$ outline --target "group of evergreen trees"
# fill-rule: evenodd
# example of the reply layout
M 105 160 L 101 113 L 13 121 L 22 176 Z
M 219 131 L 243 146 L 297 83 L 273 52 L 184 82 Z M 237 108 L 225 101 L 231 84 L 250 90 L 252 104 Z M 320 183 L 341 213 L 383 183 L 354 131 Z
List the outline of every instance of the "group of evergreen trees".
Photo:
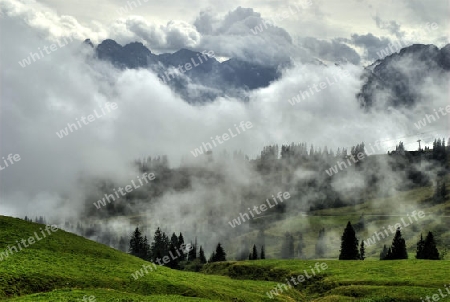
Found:
M 408 255 L 406 247 L 406 243 L 401 233 L 400 229 L 399 227 L 396 231 L 391 247 L 388 248 L 384 245 L 383 249 L 380 255 L 380 260 L 395 260 L 408 259 Z
M 181 232 L 178 237 L 174 232 L 170 238 L 158 227 L 154 235 L 152 243 L 149 244 L 148 240 L 137 227 L 130 237 L 129 252 L 130 254 L 145 260 L 160 264 L 161 260 L 165 257 L 169 257 L 170 261 L 166 265 L 173 269 L 181 269 L 181 262 L 194 263 L 202 265 L 207 263 L 203 247 L 199 246 L 199 251 L 197 254 L 197 240 L 193 243 L 185 244 L 183 234 Z M 208 262 L 226 261 L 226 253 L 219 242 L 215 250 L 211 255 Z
M 439 260 L 440 259 L 438 250 L 437 249 L 433 234 L 430 231 L 424 241 L 421 233 L 420 240 L 417 242 L 416 259 L 418 259 Z
M 448 154 L 450 143 L 450 138 L 449 138 L 447 146 L 445 146 L 445 139 L 435 139 L 433 143 L 432 156 L 433 159 L 440 161 L 446 161 Z
M 35 218 L 34 222 L 36 223 L 43 224 L 47 224 L 47 222 L 45 218 L 46 217 L 40 216 L 39 217 L 35 217 Z M 33 220 L 32 219 L 27 217 L 26 215 L 24 219 L 24 220 L 28 222 L 33 222 Z
M 435 188 L 435 192 L 433 196 L 433 203 L 436 204 L 440 204 L 445 202 L 447 195 L 448 194 L 446 186 L 445 181 L 441 180 L 443 181 L 438 181 Z
M 358 250 L 358 241 L 356 237 L 355 231 L 350 222 L 349 221 L 341 238 L 341 246 L 339 260 L 365 260 L 365 251 L 364 242 L 362 240 Z M 405 241 L 402 236 L 400 228 L 398 228 L 395 234 L 391 245 L 388 249 L 385 244 L 380 254 L 380 260 L 393 260 L 408 259 L 408 255 Z M 425 240 L 423 240 L 422 234 L 417 244 L 416 259 L 422 259 L 437 260 L 441 259 L 439 255 L 433 235 L 430 231 Z
M 253 245 L 252 252 L 250 253 L 249 254 L 248 260 L 252 260 L 265 259 L 265 252 L 264 245 L 262 246 L 261 247 L 260 257 L 258 257 L 258 254 L 256 245 Z
M 303 251 L 303 247 L 304 249 L 305 245 L 303 241 L 303 237 L 302 233 L 299 232 L 297 233 L 298 237 L 298 241 L 296 247 L 295 246 L 295 240 L 294 235 L 288 232 L 286 232 L 282 243 L 280 252 L 279 257 L 283 259 L 284 259 L 304 258 Z

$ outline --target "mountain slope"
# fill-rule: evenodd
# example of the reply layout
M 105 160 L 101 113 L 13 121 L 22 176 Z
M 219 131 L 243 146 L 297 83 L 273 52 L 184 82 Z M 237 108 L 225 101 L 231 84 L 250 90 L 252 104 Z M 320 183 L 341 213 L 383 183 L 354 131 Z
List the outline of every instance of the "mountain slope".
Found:
M 242 91 L 265 87 L 280 77 L 277 66 L 265 66 L 233 59 L 221 63 L 213 57 L 207 54 L 193 51 L 183 48 L 174 53 L 154 54 L 140 42 L 135 42 L 122 46 L 113 40 L 108 39 L 95 46 L 88 39 L 84 42 L 94 48 L 98 59 L 111 62 L 116 67 L 122 69 L 137 69 L 142 68 L 151 70 L 157 74 L 160 79 L 189 102 L 196 103 L 208 102 L 219 96 L 227 95 L 237 97 L 242 96 Z M 197 85 L 195 95 L 187 88 L 190 82 Z
M 21 298 L 17 301 L 35 300 L 39 296 L 43 298 L 64 296 L 64 301 L 75 301 L 61 294 L 65 291 L 74 291 L 71 296 L 80 293 L 79 302 L 83 297 L 82 293 L 103 293 L 107 291 L 116 298 L 126 298 L 129 302 L 133 296 L 173 295 L 184 301 L 189 297 L 197 297 L 217 301 L 269 301 L 265 293 L 276 284 L 272 282 L 242 281 L 232 280 L 226 277 L 216 276 L 209 276 L 197 273 L 176 271 L 160 266 L 137 279 L 132 278 L 132 274 L 141 269 L 143 265 L 150 263 L 70 233 L 59 230 L 50 235 L 0 261 L 0 299 L 29 295 L 39 293 L 57 291 L 52 293 Z M 15 240 L 27 239 L 36 232 L 39 236 L 43 225 L 27 222 L 14 218 L 0 216 L 0 251 L 2 252 L 10 245 L 17 244 Z M 288 291 L 284 297 L 299 298 L 302 296 L 296 291 Z M 171 296 L 167 301 L 174 301 Z M 49 301 L 61 301 L 58 299 L 53 299 Z M 154 298 L 147 301 L 156 301 Z
M 386 99 L 385 107 L 392 106 L 396 107 L 401 106 L 412 106 L 421 101 L 420 89 L 416 88 L 421 86 L 426 78 L 431 77 L 439 78 L 450 71 L 450 43 L 441 49 L 433 45 L 414 44 L 375 62 L 366 69 L 365 82 L 357 96 L 358 96 L 361 106 L 368 109 L 376 105 L 378 95 L 383 95 Z

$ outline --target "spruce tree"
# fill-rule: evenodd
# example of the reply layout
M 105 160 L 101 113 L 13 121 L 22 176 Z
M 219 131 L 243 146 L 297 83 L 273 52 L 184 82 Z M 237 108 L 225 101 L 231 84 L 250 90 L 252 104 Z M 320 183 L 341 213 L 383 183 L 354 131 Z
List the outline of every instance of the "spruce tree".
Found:
M 364 242 L 362 239 L 360 246 L 359 252 L 360 256 L 360 260 L 364 260 L 365 258 L 365 249 Z
M 440 259 L 438 250 L 437 249 L 433 234 L 430 232 L 429 232 L 425 240 L 423 250 L 423 259 L 435 260 L 439 260 Z
M 149 259 L 148 258 L 149 249 L 148 244 L 146 237 L 143 237 L 141 232 L 138 227 L 137 227 L 131 236 L 130 241 L 129 252 L 130 254 L 145 260 Z
M 339 260 L 359 260 L 360 258 L 359 252 L 358 249 L 358 240 L 357 240 L 355 232 L 349 220 L 348 223 L 341 238 L 341 247 L 340 251 Z
M 138 227 L 137 227 L 133 233 L 130 239 L 129 253 L 137 257 L 139 255 L 140 251 L 140 247 L 141 247 L 143 242 L 143 238 L 141 233 Z
M 184 238 L 181 232 L 180 233 L 178 237 L 178 245 L 181 256 L 180 257 L 180 261 L 185 261 L 187 256 L 186 253 L 187 252 L 183 249 L 180 248 L 183 246 L 184 242 Z
M 179 260 L 178 256 L 176 252 L 177 249 L 175 245 L 171 242 L 169 245 L 169 257 L 170 259 L 168 263 L 167 264 L 168 267 L 174 269 L 179 269 Z
M 405 240 L 403 238 L 401 234 L 400 228 L 397 228 L 390 250 L 387 255 L 386 260 L 391 260 L 408 259 L 408 255 L 407 253 Z
M 175 248 L 179 248 L 179 245 L 178 238 L 175 233 L 173 233 L 170 239 L 170 242 Z
M 226 254 L 223 248 L 219 242 L 218 245 L 216 247 L 215 253 L 212 254 L 214 254 L 213 261 L 214 262 L 222 261 L 226 261 Z
M 149 246 L 148 240 L 146 236 L 144 236 L 143 244 L 142 247 L 140 259 L 141 258 L 145 260 L 149 260 L 151 258 L 150 249 L 150 244 Z
M 165 238 L 168 237 L 164 234 L 166 233 L 161 232 L 160 228 L 158 227 L 154 234 L 153 241 L 150 248 L 151 258 L 152 262 L 158 262 L 156 261 L 159 257 L 159 259 L 163 258 L 163 256 L 167 255 L 168 251 L 168 245 L 167 247 L 168 239 Z
M 252 259 L 250 260 L 257 260 L 258 258 L 257 249 L 255 244 L 253 247 L 252 254 Z
M 199 259 L 202 264 L 205 264 L 207 261 L 205 256 L 204 251 L 202 247 L 203 246 L 200 246 L 199 253 Z
M 197 259 L 197 246 L 196 241 L 193 245 L 192 243 L 192 241 L 190 244 L 192 248 L 188 253 L 188 260 L 191 261 L 195 261 L 193 260 Z
M 261 246 L 261 251 L 260 255 L 261 259 L 265 259 L 265 251 L 264 246 L 265 245 Z
M 420 239 L 417 243 L 416 254 L 416 259 L 425 259 L 423 254 L 424 244 L 426 242 L 424 242 L 422 234 L 421 233 Z

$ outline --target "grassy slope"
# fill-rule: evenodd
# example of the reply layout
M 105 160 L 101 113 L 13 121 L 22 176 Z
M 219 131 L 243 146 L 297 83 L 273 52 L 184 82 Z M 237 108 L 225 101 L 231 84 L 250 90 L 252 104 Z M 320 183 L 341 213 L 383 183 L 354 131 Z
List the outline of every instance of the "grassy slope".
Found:
M 400 217 L 365 216 L 365 223 L 370 231 L 357 232 L 358 240 L 365 240 L 373 235 L 375 231 L 382 231 L 384 227 L 400 222 L 400 218 L 405 218 L 405 222 L 409 222 L 406 215 L 412 212 L 399 208 L 393 212 L 381 205 L 389 205 L 389 209 L 396 204 L 409 204 L 412 209 L 423 210 L 427 216 L 402 229 L 402 234 L 406 241 L 411 259 L 415 254 L 416 244 L 421 232 L 425 236 L 428 231 L 432 231 L 438 243 L 438 249 L 450 246 L 450 195 L 445 203 L 428 207 L 424 206 L 423 201 L 432 196 L 434 192 L 433 187 L 424 187 L 398 193 L 389 197 L 370 200 L 358 205 L 314 211 L 308 216 L 297 215 L 291 213 L 285 220 L 271 223 L 265 228 L 266 255 L 270 258 L 277 258 L 279 254 L 284 235 L 286 231 L 293 233 L 296 241 L 296 232 L 302 232 L 305 245 L 304 254 L 306 258 L 314 258 L 316 242 L 320 228 L 325 228 L 328 242 L 326 257 L 334 259 L 338 257 L 340 246 L 340 238 L 348 220 L 354 224 L 358 222 L 361 215 L 376 215 L 397 214 L 404 215 Z M 254 230 L 241 236 L 225 245 L 229 254 L 234 256 L 237 252 L 241 242 L 255 243 L 258 231 Z M 383 240 L 377 241 L 377 244 L 366 248 L 366 257 L 377 260 L 384 244 L 390 245 L 394 236 L 389 232 L 389 236 Z M 448 189 L 450 186 L 450 182 L 448 176 L 446 182 Z M 446 259 L 450 259 L 448 254 Z
M 220 263 L 207 266 L 204 271 L 210 275 L 176 271 L 161 267 L 136 281 L 130 276 L 146 262 L 70 233 L 59 231 L 50 236 L 0 262 L 0 299 L 8 299 L 12 301 L 82 301 L 83 295 L 96 296 L 99 301 L 271 301 L 265 293 L 290 276 L 297 276 L 316 262 L 326 262 L 329 268 L 324 272 L 324 278 L 316 279 L 313 284 L 303 284 L 295 290 L 285 291 L 277 300 L 284 301 L 395 301 L 422 301 L 418 298 L 434 294 L 446 284 L 450 286 L 450 261 L 352 261 L 318 260 L 305 261 L 293 260 L 274 260 Z M 432 188 L 419 188 L 390 197 L 368 202 L 357 206 L 318 211 L 314 214 L 334 216 L 292 216 L 285 220 L 271 224 L 266 231 L 266 241 L 269 255 L 275 255 L 285 231 L 302 231 L 306 245 L 306 255 L 313 255 L 315 241 L 320 228 L 325 227 L 331 236 L 328 257 L 336 259 L 339 248 L 339 238 L 347 221 L 357 222 L 361 213 L 385 214 L 383 207 L 370 208 L 370 204 L 383 204 L 403 201 L 422 208 L 420 203 L 432 194 Z M 19 240 L 32 236 L 42 225 L 24 222 L 23 220 L 0 216 L 0 251 Z M 440 241 L 448 244 L 450 237 L 449 218 L 427 218 L 417 223 L 417 231 L 412 226 L 403 231 L 412 257 L 419 232 L 431 230 Z M 399 221 L 399 217 L 368 217 L 365 221 L 380 228 Z M 424 209 L 427 213 L 450 216 L 450 201 L 446 203 Z M 376 259 L 383 244 L 390 244 L 392 237 L 366 249 L 371 259 Z M 364 232 L 358 235 L 358 239 L 365 239 L 373 233 Z M 248 236 L 251 243 L 257 232 L 252 232 Z M 237 244 L 242 240 L 233 240 Z
M 401 261 L 349 261 L 327 260 L 308 260 L 304 261 L 294 260 L 260 260 L 254 261 L 219 263 L 212 264 L 205 267 L 204 272 L 208 273 L 224 275 L 239 279 L 268 280 L 283 280 L 292 276 L 304 275 L 304 270 L 314 266 L 316 262 L 328 264 L 328 268 L 323 273 L 325 277 L 311 284 L 302 284 L 297 288 L 306 294 L 309 301 L 353 301 L 357 300 L 366 301 L 421 301 L 420 297 L 430 296 L 437 293 L 439 288 L 445 292 L 444 284 L 450 287 L 450 261 L 405 260 Z
M 123 253 L 73 234 L 59 230 L 50 236 L 39 241 L 30 247 L 9 256 L 6 260 L 0 261 L 0 299 L 24 296 L 13 301 L 80 301 L 84 295 L 97 295 L 105 298 L 97 301 L 116 301 L 120 298 L 124 301 L 177 301 L 172 297 L 156 297 L 152 295 L 175 295 L 179 301 L 260 301 L 269 300 L 265 293 L 277 284 L 273 282 L 261 282 L 249 280 L 239 281 L 222 276 L 210 276 L 202 274 L 176 271 L 160 266 L 154 271 L 135 281 L 131 274 L 142 267 L 145 261 Z M 0 251 L 17 240 L 26 239 L 34 233 L 39 231 L 42 226 L 34 223 L 29 223 L 19 219 L 0 216 Z M 287 297 L 294 301 L 303 297 L 298 291 L 289 291 L 281 301 L 286 301 Z M 44 295 L 25 296 L 34 293 L 51 292 Z M 199 297 L 207 300 L 195 300 L 182 297 Z M 145 300 L 142 296 L 148 296 Z

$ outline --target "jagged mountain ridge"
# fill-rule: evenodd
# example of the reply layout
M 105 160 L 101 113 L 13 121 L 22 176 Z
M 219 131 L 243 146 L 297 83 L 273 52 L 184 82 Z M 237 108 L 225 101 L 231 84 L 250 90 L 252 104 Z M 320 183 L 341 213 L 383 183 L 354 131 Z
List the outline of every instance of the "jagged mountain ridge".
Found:
M 88 39 L 84 42 L 93 47 L 98 58 L 110 62 L 116 67 L 122 69 L 136 69 L 143 68 L 152 70 L 187 101 L 191 103 L 202 103 L 210 101 L 219 96 L 227 96 L 242 97 L 242 92 L 267 86 L 273 81 L 279 78 L 281 74 L 278 70 L 278 66 L 263 66 L 232 58 L 221 63 L 213 57 L 208 57 L 204 54 L 183 48 L 174 53 L 155 54 L 140 42 L 134 42 L 122 46 L 113 40 L 108 39 L 95 46 Z M 189 62 L 193 67 L 189 70 L 183 70 L 188 80 L 182 76 L 170 77 L 169 80 L 166 74 L 170 74 L 170 68 L 176 68 L 180 65 L 184 66 Z M 188 90 L 188 81 L 203 86 L 204 89 L 199 88 L 194 92 Z
M 272 82 L 280 78 L 279 67 L 290 67 L 290 62 L 283 63 L 279 66 L 263 66 L 234 58 L 221 62 L 211 57 L 199 64 L 198 57 L 204 58 L 201 53 L 183 48 L 173 53 L 155 54 L 140 42 L 133 42 L 122 46 L 113 40 L 108 39 L 95 46 L 88 40 L 84 41 L 93 47 L 98 58 L 110 62 L 118 68 L 123 69 L 128 68 L 133 69 L 144 68 L 153 70 L 161 78 L 165 78 L 165 83 L 190 103 L 202 103 L 209 102 L 220 96 L 242 97 L 245 91 L 266 87 Z M 363 84 L 357 96 L 362 108 L 371 109 L 376 102 L 376 93 L 381 92 L 386 93 L 390 96 L 384 107 L 409 107 L 421 100 L 414 88 L 431 72 L 446 73 L 450 71 L 450 43 L 441 49 L 434 45 L 414 44 L 399 51 L 376 61 L 371 65 L 365 68 L 366 72 L 363 76 Z M 181 64 L 192 63 L 193 59 L 198 65 L 184 72 L 185 77 L 177 76 L 168 80 L 165 74 L 172 68 L 176 68 Z M 406 72 L 400 67 L 403 60 L 410 60 L 410 64 L 421 66 L 412 72 Z M 189 82 L 197 85 L 195 91 L 188 88 Z
M 414 44 L 375 62 L 367 68 L 364 77 L 364 83 L 360 91 L 357 95 L 359 102 L 363 108 L 369 109 L 376 105 L 376 92 L 382 92 L 389 96 L 389 97 L 384 107 L 410 107 L 415 105 L 421 98 L 416 88 L 422 83 L 425 77 L 429 76 L 433 73 L 441 74 L 450 72 L 450 43 L 440 49 L 434 45 Z

